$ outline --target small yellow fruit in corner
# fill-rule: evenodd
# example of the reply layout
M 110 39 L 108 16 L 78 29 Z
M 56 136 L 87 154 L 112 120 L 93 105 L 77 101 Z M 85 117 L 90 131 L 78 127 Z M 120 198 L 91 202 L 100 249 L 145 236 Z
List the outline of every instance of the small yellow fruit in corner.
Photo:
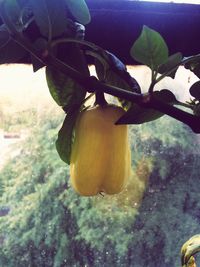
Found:
M 98 105 L 94 107 L 81 112 L 80 113 L 75 126 L 75 137 L 72 149 L 70 165 L 70 171 L 71 183 L 76 192 L 83 196 L 93 196 L 99 193 L 112 194 L 116 194 L 122 191 L 126 184 L 131 172 L 131 154 L 128 136 L 128 125 L 115 125 L 115 123 L 125 112 L 121 107 L 110 105 L 100 106 Z

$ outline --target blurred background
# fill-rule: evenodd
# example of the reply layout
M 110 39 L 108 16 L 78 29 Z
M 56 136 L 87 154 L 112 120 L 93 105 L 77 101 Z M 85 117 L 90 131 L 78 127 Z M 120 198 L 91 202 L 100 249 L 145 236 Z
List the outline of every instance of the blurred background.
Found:
M 180 266 L 180 249 L 183 243 L 193 235 L 200 233 L 200 209 L 199 196 L 200 188 L 199 177 L 200 155 L 200 136 L 192 133 L 188 127 L 167 116 L 153 122 L 129 127 L 132 156 L 132 176 L 126 188 L 122 193 L 112 196 L 80 197 L 71 188 L 69 181 L 69 167 L 61 161 L 56 151 L 55 144 L 57 133 L 60 128 L 65 115 L 51 98 L 46 85 L 44 68 L 33 74 L 32 67 L 25 65 L 9 65 L 0 67 L 0 221 L 0 266 L 5 267 L 62 267 L 66 266 L 89 267 L 109 266 L 159 267 L 175 267 Z M 166 88 L 171 89 L 180 100 L 186 100 L 188 96 L 188 88 L 196 81 L 196 77 L 190 72 L 180 68 L 174 80 L 168 78 L 158 85 L 157 89 Z M 143 91 L 147 90 L 150 80 L 150 70 L 145 66 L 128 67 L 130 74 L 137 79 L 141 86 Z

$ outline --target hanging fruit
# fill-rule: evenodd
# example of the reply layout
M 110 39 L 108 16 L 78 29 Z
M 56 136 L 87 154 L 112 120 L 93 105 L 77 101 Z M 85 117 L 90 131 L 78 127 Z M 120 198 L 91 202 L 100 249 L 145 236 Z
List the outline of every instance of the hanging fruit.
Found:
M 125 186 L 131 170 L 131 154 L 128 136 L 128 125 L 115 125 L 115 122 L 124 114 L 124 110 L 120 107 L 113 105 L 105 104 L 103 105 L 97 105 L 92 108 L 80 112 L 75 128 L 75 137 L 72 149 L 70 168 L 71 183 L 76 192 L 83 196 L 93 196 L 99 193 L 112 194 L 116 194 L 122 191 Z

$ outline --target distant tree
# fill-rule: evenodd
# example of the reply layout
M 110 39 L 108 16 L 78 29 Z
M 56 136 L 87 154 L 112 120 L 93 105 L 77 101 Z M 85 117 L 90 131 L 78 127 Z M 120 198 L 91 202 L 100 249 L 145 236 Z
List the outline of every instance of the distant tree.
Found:
M 49 267 L 72 266 L 141 266 L 160 266 L 164 267 L 178 266 L 180 262 L 179 256 L 180 248 L 184 241 L 192 235 L 199 232 L 199 221 L 200 207 L 198 203 L 200 187 L 198 183 L 198 168 L 200 160 L 194 137 L 189 130 L 181 125 L 169 129 L 168 125 L 174 122 L 170 119 L 164 118 L 158 122 L 131 127 L 130 136 L 132 147 L 132 157 L 133 173 L 128 186 L 126 190 L 117 196 L 99 196 L 92 198 L 79 197 L 72 189 L 69 182 L 69 169 L 57 156 L 54 146 L 57 131 L 61 121 L 61 116 L 53 116 L 53 113 L 46 112 L 39 120 L 36 127 L 29 127 L 30 135 L 20 144 L 21 154 L 7 163 L 0 173 L 1 194 L 0 201 L 0 207 L 10 207 L 10 213 L 6 216 L 0 218 L 0 235 L 3 239 L 0 252 L 0 265 L 9 267 L 20 266 Z

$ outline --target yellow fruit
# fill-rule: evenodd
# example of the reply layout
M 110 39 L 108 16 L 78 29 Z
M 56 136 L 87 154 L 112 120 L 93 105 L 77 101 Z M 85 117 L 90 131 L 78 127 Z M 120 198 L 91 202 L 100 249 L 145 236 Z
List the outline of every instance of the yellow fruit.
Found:
M 72 186 L 80 195 L 87 196 L 92 196 L 102 192 L 109 194 L 116 194 L 123 190 L 131 171 L 131 153 L 128 138 L 128 129 L 127 125 L 115 125 L 114 123 L 124 114 L 124 110 L 119 107 L 111 105 L 107 105 L 105 106 L 95 106 L 95 107 L 81 112 L 78 118 L 75 128 L 75 138 L 72 150 L 70 168 L 70 173 Z

